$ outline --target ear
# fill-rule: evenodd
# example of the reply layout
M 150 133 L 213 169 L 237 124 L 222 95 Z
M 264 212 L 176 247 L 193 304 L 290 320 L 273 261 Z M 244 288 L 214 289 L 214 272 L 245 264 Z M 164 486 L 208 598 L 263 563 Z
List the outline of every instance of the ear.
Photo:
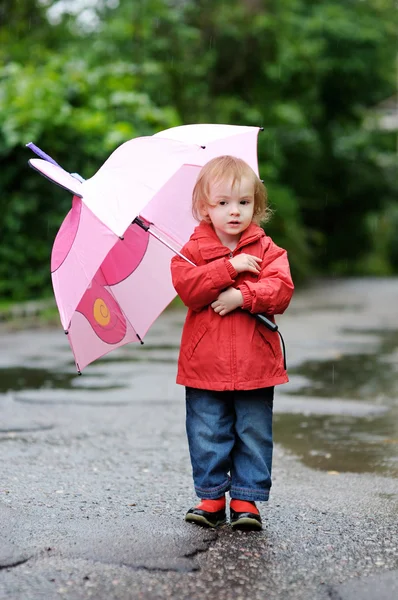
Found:
M 202 203 L 200 207 L 200 208 L 199 212 L 202 217 L 203 218 L 207 218 L 209 217 L 207 204 L 203 203 Z

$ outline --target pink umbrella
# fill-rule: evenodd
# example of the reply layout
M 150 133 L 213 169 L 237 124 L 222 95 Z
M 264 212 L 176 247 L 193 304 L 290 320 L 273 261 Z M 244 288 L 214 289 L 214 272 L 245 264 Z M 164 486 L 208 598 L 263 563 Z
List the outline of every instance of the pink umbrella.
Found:
M 191 201 L 192 191 L 201 167 L 213 157 L 230 153 L 245 160 L 258 174 L 257 153 L 257 139 L 259 128 L 237 126 L 200 124 L 176 127 L 151 136 L 135 138 L 117 148 L 93 177 L 84 181 L 77 173 L 70 174 L 33 144 L 27 145 L 42 158 L 29 160 L 29 164 L 43 175 L 73 194 L 72 207 L 62 224 L 54 242 L 51 259 L 52 283 L 62 325 L 68 337 L 79 373 L 94 360 L 129 342 L 141 342 L 151 325 L 176 295 L 170 276 L 170 260 L 175 253 L 180 254 L 181 247 L 186 243 L 196 224 L 191 213 Z

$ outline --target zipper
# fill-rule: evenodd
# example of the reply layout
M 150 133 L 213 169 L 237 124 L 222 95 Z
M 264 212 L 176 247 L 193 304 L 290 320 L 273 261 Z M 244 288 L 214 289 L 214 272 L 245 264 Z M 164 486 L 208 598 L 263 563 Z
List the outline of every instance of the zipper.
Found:
M 230 347 L 231 357 L 230 355 L 232 381 L 233 387 L 235 387 L 235 383 L 237 376 L 236 351 L 236 342 L 235 335 L 236 337 L 235 326 L 235 316 L 232 312 L 230 320 L 230 341 L 231 339 Z M 230 251 L 229 258 L 233 258 L 236 247 L 234 251 Z
M 233 387 L 235 387 L 235 383 L 237 376 L 236 349 L 236 339 L 235 318 L 236 314 L 231 314 L 230 324 L 231 338 L 231 369 L 232 381 Z

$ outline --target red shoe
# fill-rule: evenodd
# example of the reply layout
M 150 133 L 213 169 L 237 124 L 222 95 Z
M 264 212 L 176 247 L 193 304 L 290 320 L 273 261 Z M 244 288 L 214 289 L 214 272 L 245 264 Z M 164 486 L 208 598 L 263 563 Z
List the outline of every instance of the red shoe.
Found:
M 196 507 L 192 508 L 186 513 L 185 520 L 202 526 L 215 528 L 226 523 L 225 501 L 225 497 L 223 497 L 215 500 L 203 499 Z
M 233 529 L 250 530 L 256 530 L 258 531 L 262 529 L 262 522 L 260 514 L 256 506 L 255 502 L 252 502 L 233 499 L 230 504 L 230 515 L 231 525 Z

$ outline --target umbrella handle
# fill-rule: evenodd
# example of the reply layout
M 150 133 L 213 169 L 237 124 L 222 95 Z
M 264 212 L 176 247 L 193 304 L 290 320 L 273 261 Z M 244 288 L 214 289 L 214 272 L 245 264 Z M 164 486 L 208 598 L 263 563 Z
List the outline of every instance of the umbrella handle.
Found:
M 278 326 L 272 321 L 264 315 L 259 313 L 254 315 L 257 320 L 263 324 L 269 329 L 273 332 L 279 331 L 278 330 Z
M 278 331 L 278 326 L 264 315 L 258 313 L 254 315 L 257 320 L 263 324 L 269 329 L 273 332 L 277 332 L 280 337 L 280 338 L 282 345 L 283 358 L 284 364 L 284 369 L 286 370 L 287 369 L 286 358 L 286 350 L 284 340 L 279 330 Z

